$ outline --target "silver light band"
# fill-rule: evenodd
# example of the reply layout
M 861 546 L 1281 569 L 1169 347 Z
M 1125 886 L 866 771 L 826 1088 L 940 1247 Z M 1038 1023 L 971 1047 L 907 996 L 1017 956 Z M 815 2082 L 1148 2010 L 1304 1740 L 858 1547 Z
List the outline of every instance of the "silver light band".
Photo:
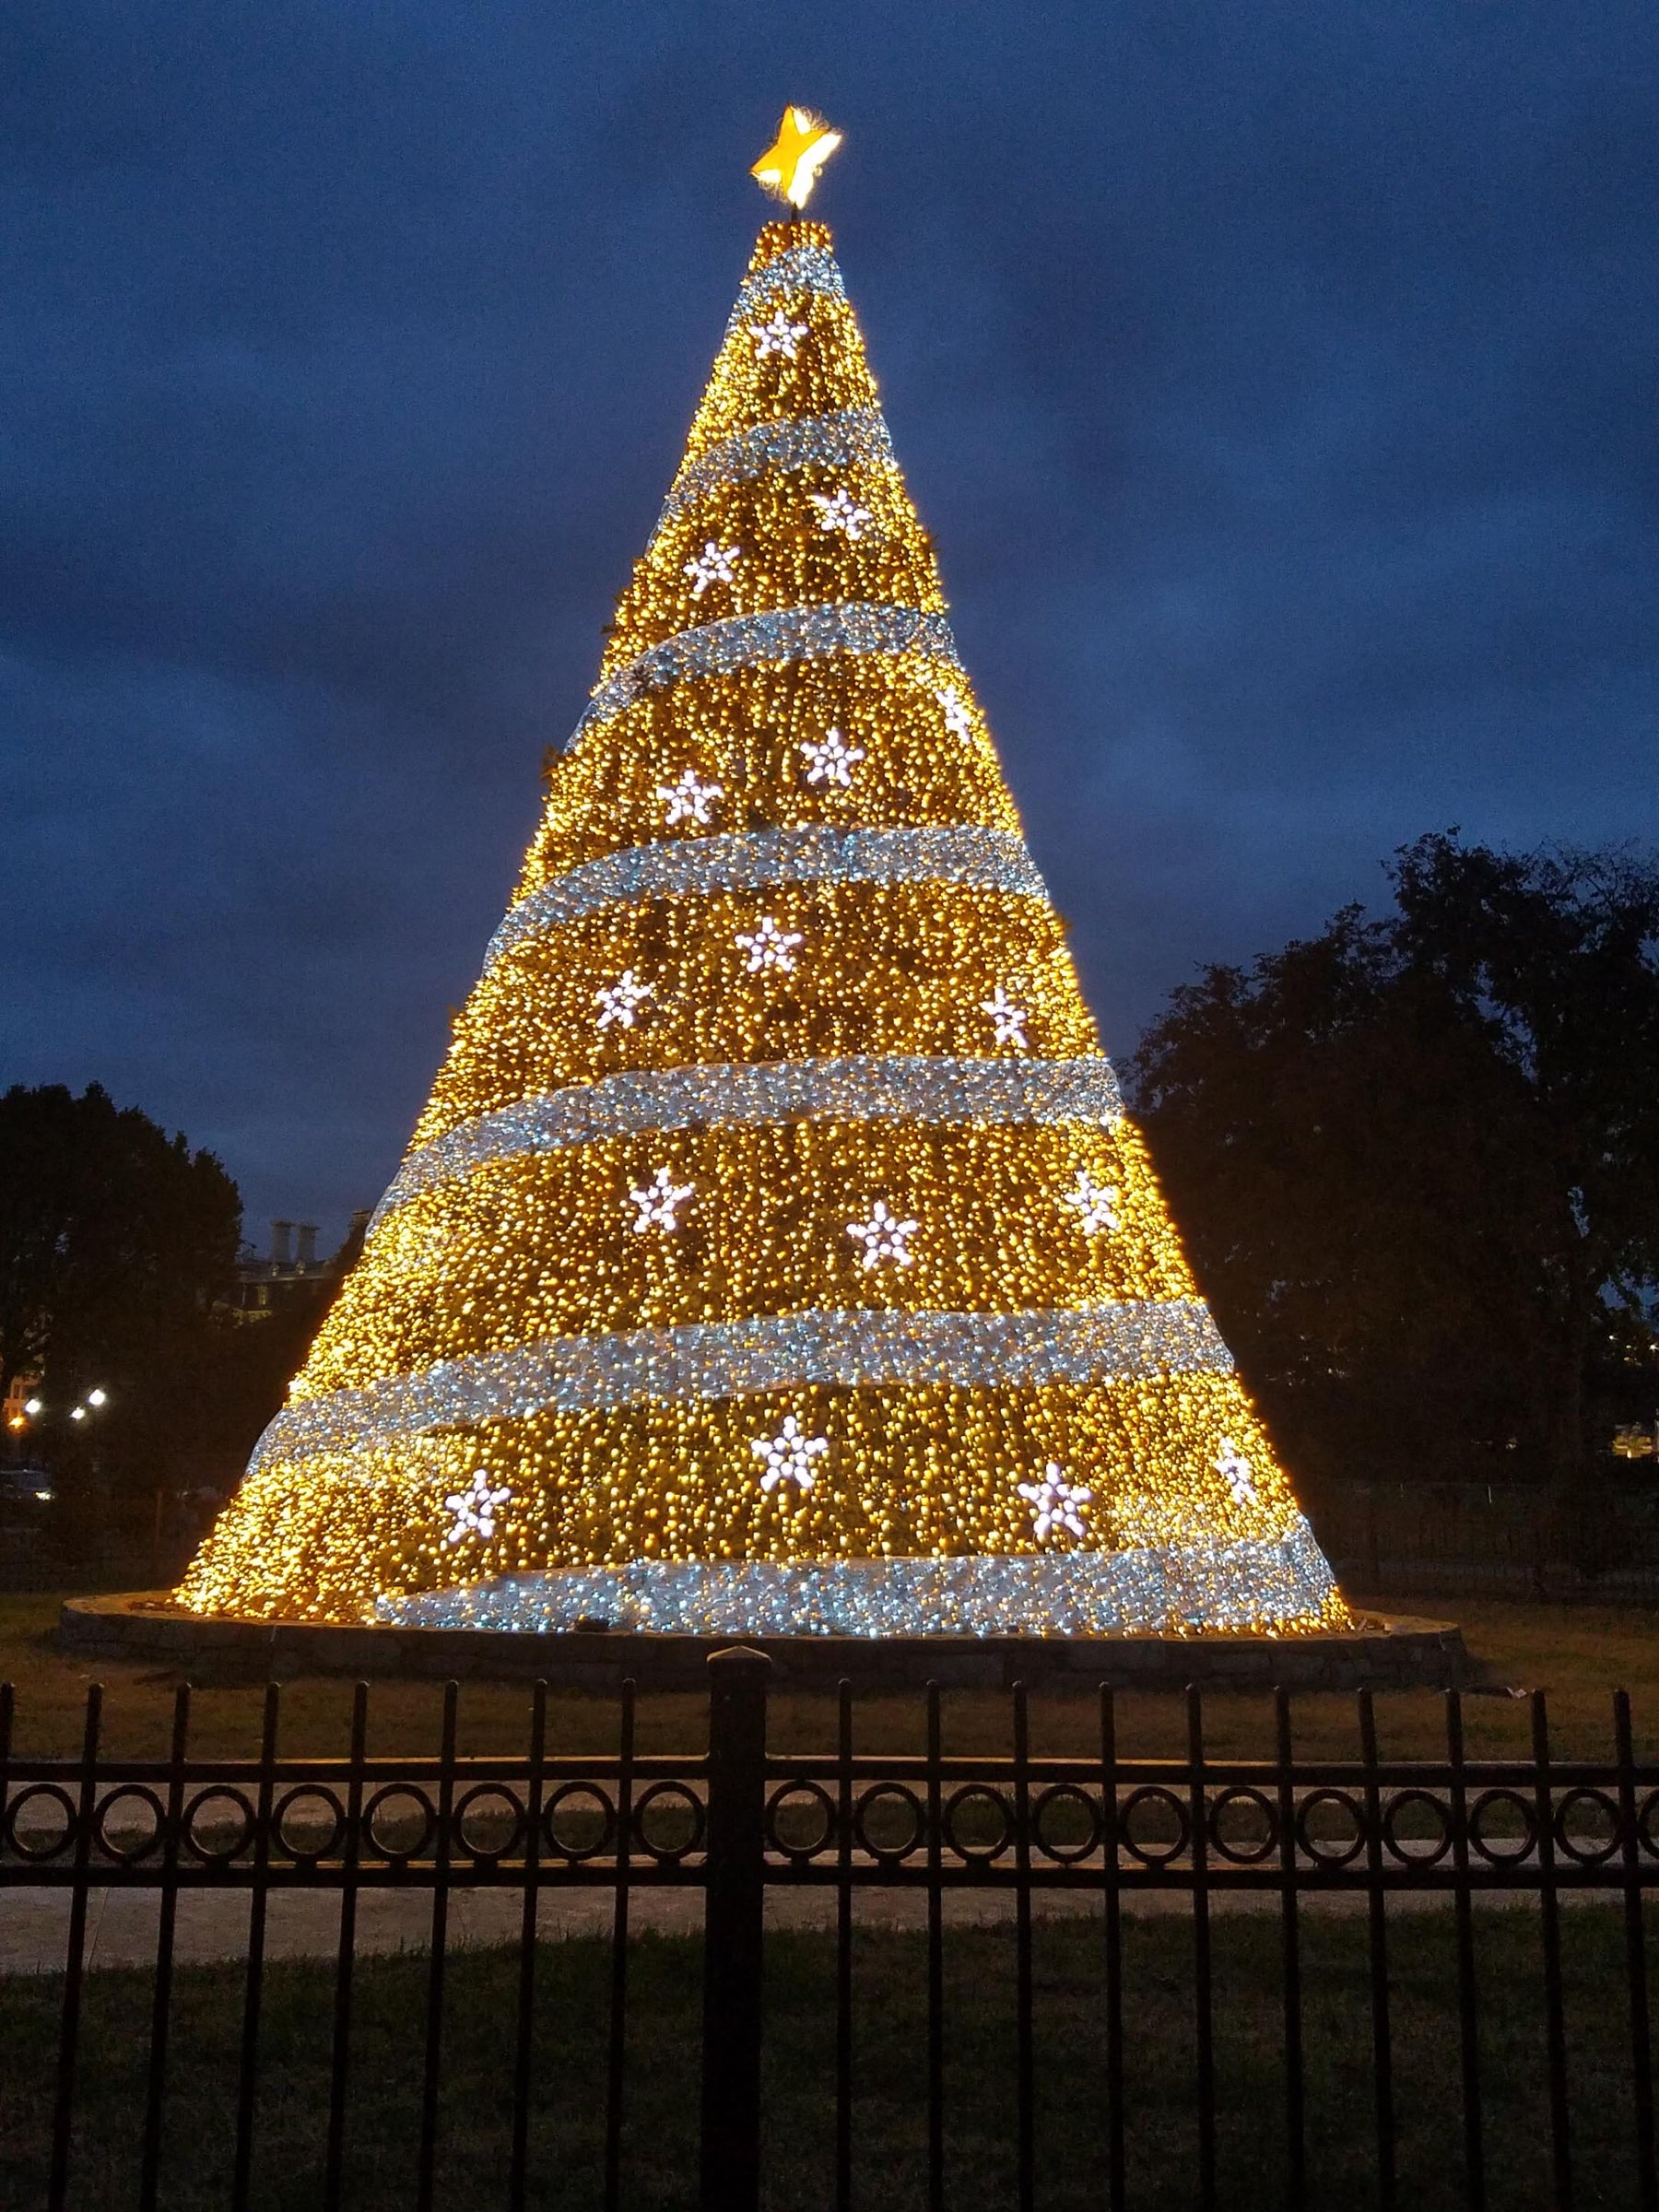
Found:
M 516 946 L 611 905 L 802 883 L 951 883 L 1043 899 L 1047 888 L 1018 834 L 977 825 L 852 830 L 816 825 L 735 835 L 696 835 L 627 848 L 579 865 L 546 883 L 510 910 L 486 950 L 485 972 Z
M 493 1162 L 631 1135 L 707 1126 L 718 1127 L 888 1119 L 933 1124 L 1086 1124 L 1112 1127 L 1123 1117 L 1122 1097 L 1111 1063 L 1101 1056 L 1062 1061 L 875 1055 L 764 1064 L 723 1064 L 618 1074 L 551 1092 L 465 1122 L 407 1157 L 379 1204 L 371 1229 L 418 1194 Z
M 503 1577 L 450 1590 L 379 1600 L 379 1618 L 404 1626 L 567 1631 L 585 1618 L 623 1630 L 718 1635 L 988 1636 L 1041 1633 L 1078 1635 L 1145 1633 L 1177 1628 L 1238 1630 L 1318 1615 L 1336 1585 L 1306 1520 L 1298 1512 L 1283 1535 L 1229 1543 L 1031 1555 L 802 1561 L 637 1561 L 614 1568 L 557 1571 Z
M 590 730 L 608 722 L 640 699 L 688 678 L 730 673 L 749 666 L 826 658 L 839 653 L 893 654 L 911 651 L 929 656 L 961 677 L 964 673 L 947 617 L 909 606 L 854 601 L 780 609 L 724 619 L 677 634 L 649 648 L 596 688 L 566 747 L 573 748 Z
M 994 1313 L 880 1311 L 819 1312 L 617 1335 L 547 1338 L 498 1352 L 465 1355 L 423 1371 L 290 1404 L 267 1426 L 249 1466 L 384 1446 L 433 1430 L 545 1413 L 609 1409 L 629 1405 L 719 1399 L 810 1384 L 853 1387 L 942 1381 L 964 1387 L 1104 1382 L 1201 1369 L 1229 1371 L 1233 1363 L 1204 1303 L 1194 1300 L 1104 1302 L 1082 1309 Z
M 717 488 L 753 479 L 771 470 L 787 471 L 816 465 L 842 468 L 897 467 L 889 433 L 878 410 L 856 407 L 818 417 L 769 421 L 720 442 L 682 469 L 667 497 L 656 525 L 656 535 Z
M 811 291 L 845 302 L 847 296 L 841 274 L 832 254 L 821 246 L 808 244 L 791 247 L 774 258 L 766 267 L 746 279 L 739 291 L 725 331 L 727 339 L 744 326 L 758 311 L 794 292 Z

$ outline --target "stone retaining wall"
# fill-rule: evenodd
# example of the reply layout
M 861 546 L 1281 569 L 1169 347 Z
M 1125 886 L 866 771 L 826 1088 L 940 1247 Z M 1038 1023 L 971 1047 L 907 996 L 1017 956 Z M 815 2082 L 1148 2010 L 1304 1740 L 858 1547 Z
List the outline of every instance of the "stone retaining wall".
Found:
M 1445 1688 L 1467 1681 L 1472 1671 L 1460 1630 L 1449 1623 L 1375 1616 L 1359 1632 L 1281 1639 L 1241 1636 L 1084 1638 L 756 1638 L 752 1643 L 772 1658 L 778 1686 L 831 1688 L 843 1678 L 863 1688 L 917 1689 L 933 1680 L 947 1687 L 1005 1688 L 1016 1682 L 1178 1689 L 1192 1682 L 1219 1688 L 1321 1689 Z M 62 1645 L 86 1657 L 167 1665 L 197 1681 L 279 1678 L 318 1674 L 438 1679 L 480 1677 L 544 1678 L 560 1688 L 614 1692 L 626 1678 L 659 1689 L 704 1688 L 708 1656 L 735 1640 L 609 1631 L 536 1635 L 498 1630 L 344 1627 L 204 1618 L 177 1609 L 160 1593 L 70 1598 L 62 1608 L 59 1635 Z

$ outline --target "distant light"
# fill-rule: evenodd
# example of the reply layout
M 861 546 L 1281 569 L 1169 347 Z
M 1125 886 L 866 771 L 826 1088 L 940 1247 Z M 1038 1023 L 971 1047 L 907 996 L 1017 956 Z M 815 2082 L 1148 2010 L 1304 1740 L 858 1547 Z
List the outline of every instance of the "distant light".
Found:
M 31 1418 L 39 1416 L 43 1409 L 42 1402 L 37 1397 L 31 1397 L 24 1403 L 23 1411 L 25 1415 Z
M 69 1417 L 72 1421 L 83 1421 L 87 1417 L 87 1411 L 85 1406 L 78 1406 L 72 1409 Z
M 20 1430 L 27 1427 L 27 1420 L 24 1415 L 20 1413 L 9 1418 L 7 1426 L 15 1431 Z
M 92 1389 L 88 1394 L 88 1404 L 94 1407 L 100 1407 L 107 1403 L 107 1393 L 100 1387 Z
M 37 1488 L 33 1494 L 38 1500 L 51 1502 L 53 1497 L 53 1492 L 49 1488 Z

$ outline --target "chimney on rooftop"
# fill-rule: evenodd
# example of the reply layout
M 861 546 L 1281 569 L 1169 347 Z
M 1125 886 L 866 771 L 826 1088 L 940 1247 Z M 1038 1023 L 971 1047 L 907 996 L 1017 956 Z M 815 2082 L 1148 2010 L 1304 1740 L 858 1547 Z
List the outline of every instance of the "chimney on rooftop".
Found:
M 294 1224 L 289 1220 L 275 1219 L 271 1222 L 272 1241 L 271 1258 L 276 1265 L 288 1265 L 291 1260 L 290 1239 Z
M 318 1225 L 302 1223 L 296 1226 L 297 1245 L 295 1256 L 300 1266 L 311 1266 L 316 1263 L 316 1240 L 318 1232 Z

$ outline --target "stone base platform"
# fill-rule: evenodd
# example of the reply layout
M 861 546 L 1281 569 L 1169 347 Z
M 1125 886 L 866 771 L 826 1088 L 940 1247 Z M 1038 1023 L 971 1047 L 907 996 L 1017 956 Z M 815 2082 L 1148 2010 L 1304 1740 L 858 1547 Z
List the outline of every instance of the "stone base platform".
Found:
M 1099 1637 L 711 1637 L 625 1631 L 535 1633 L 497 1630 L 318 1625 L 200 1617 L 174 1607 L 166 1593 L 70 1598 L 61 1610 L 59 1642 L 80 1656 L 166 1666 L 202 1685 L 316 1675 L 418 1678 L 545 1678 L 558 1689 L 614 1692 L 626 1678 L 652 1690 L 703 1688 L 709 1655 L 739 1641 L 768 1653 L 780 1688 L 823 1690 L 845 1678 L 865 1691 L 918 1689 L 934 1680 L 946 1687 L 1003 1688 L 1012 1684 L 1178 1690 L 1191 1684 L 1230 1689 L 1442 1688 L 1468 1682 L 1475 1675 L 1459 1629 L 1450 1623 L 1371 1615 L 1352 1632 L 1281 1638 L 1238 1634 Z

